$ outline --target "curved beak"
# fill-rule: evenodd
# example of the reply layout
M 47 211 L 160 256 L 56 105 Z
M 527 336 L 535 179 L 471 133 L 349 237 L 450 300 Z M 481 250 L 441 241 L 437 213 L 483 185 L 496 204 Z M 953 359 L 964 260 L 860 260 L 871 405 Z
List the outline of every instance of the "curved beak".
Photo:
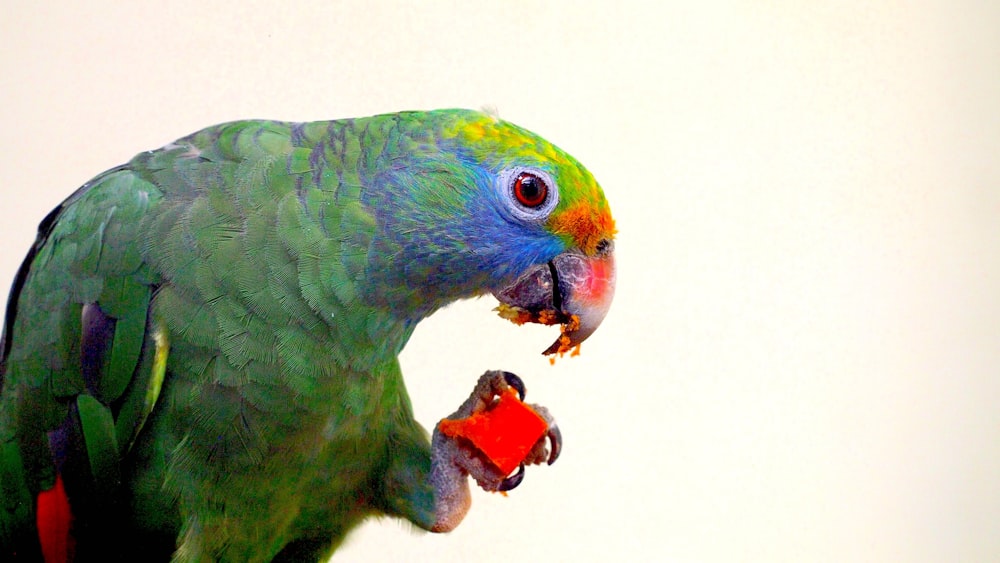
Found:
M 605 250 L 591 257 L 578 252 L 567 252 L 557 256 L 549 262 L 529 269 L 510 285 L 495 292 L 495 296 L 501 303 L 500 314 L 516 323 L 533 322 L 547 324 L 562 323 L 562 334 L 543 354 L 548 355 L 567 351 L 577 346 L 595 332 L 608 312 L 613 298 L 615 285 L 615 267 L 612 247 L 608 245 Z

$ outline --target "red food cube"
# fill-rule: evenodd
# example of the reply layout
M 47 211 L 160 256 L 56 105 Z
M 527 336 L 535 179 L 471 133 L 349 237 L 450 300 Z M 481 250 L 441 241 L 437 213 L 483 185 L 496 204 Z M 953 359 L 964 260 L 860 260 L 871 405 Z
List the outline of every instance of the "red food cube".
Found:
M 504 474 L 508 474 L 518 467 L 541 437 L 548 431 L 548 425 L 544 419 L 517 397 L 516 391 L 510 389 L 499 397 L 499 401 L 489 409 L 475 413 L 466 418 L 457 420 L 445 419 L 440 422 L 438 427 L 444 435 L 451 437 L 461 437 L 467 439 L 479 450 Z

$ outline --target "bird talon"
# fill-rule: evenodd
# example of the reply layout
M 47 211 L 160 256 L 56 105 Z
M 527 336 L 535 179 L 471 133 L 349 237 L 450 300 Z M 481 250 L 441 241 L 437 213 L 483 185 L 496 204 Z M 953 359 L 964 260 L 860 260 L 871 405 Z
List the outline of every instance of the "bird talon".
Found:
M 525 469 L 524 463 L 520 463 L 517 473 L 514 474 L 505 478 L 496 489 L 501 492 L 505 492 L 516 488 L 523 480 Z
M 550 453 L 547 462 L 548 465 L 552 465 L 558 458 L 562 449 L 562 439 L 561 432 L 556 424 L 552 424 L 549 428 L 547 434 L 550 444 Z
M 526 393 L 526 389 L 522 379 L 514 373 L 504 371 L 502 374 L 504 379 L 507 384 L 518 392 L 520 400 L 524 400 Z

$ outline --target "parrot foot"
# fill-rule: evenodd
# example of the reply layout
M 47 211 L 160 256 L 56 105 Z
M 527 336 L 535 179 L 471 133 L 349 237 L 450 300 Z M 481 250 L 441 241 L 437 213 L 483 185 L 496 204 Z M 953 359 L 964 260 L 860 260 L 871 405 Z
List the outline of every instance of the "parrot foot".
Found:
M 503 493 L 516 487 L 523 481 L 526 465 L 546 463 L 551 465 L 561 453 L 562 437 L 554 419 L 544 406 L 523 403 L 525 388 L 523 381 L 511 372 L 489 371 L 481 376 L 469 398 L 451 415 L 437 424 L 432 439 L 432 464 L 430 480 L 435 490 L 436 522 L 431 531 L 449 531 L 461 522 L 471 503 L 466 476 L 471 476 L 483 490 Z

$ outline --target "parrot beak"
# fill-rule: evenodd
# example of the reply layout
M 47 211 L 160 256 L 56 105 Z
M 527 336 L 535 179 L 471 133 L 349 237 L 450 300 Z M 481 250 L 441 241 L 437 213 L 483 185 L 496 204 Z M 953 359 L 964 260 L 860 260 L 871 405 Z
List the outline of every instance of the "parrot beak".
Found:
M 493 293 L 500 302 L 500 315 L 517 323 L 534 322 L 545 324 L 562 323 L 562 334 L 543 354 L 547 355 L 568 351 L 586 340 L 599 326 L 608 312 L 613 298 L 615 285 L 615 268 L 613 251 L 610 243 L 594 256 L 589 256 L 573 251 L 558 255 L 549 262 L 529 269 L 510 285 Z

